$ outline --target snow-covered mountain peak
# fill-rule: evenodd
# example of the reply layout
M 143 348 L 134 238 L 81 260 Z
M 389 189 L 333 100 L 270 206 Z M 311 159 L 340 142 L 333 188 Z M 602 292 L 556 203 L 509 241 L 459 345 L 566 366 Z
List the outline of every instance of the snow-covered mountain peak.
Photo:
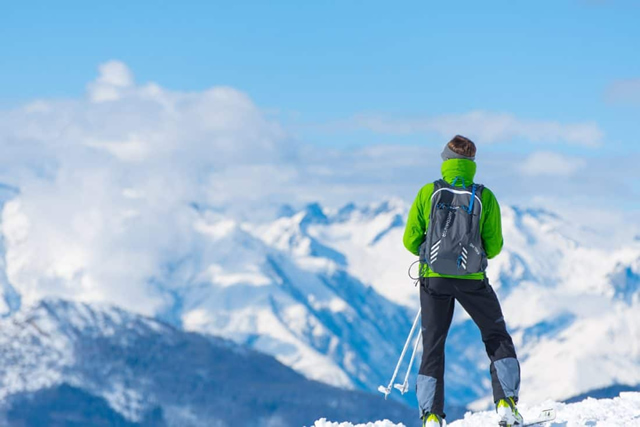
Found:
M 563 219 L 556 213 L 540 207 L 536 208 L 513 206 L 509 208 L 517 215 L 521 217 L 528 216 L 534 218 L 540 219 L 542 221 L 560 221 Z
M 116 334 L 119 329 L 124 328 L 133 331 L 143 332 L 150 329 L 157 332 L 162 331 L 166 333 L 174 328 L 152 319 L 130 313 L 117 307 L 105 304 L 94 304 L 78 303 L 57 299 L 43 299 L 17 313 L 12 318 L 14 324 L 29 325 L 35 328 L 41 334 L 47 336 L 64 336 L 72 338 L 80 334 L 93 337 L 100 336 L 110 336 Z
M 329 220 L 322 206 L 318 203 L 311 203 L 304 208 L 303 211 L 296 215 L 301 228 L 305 228 L 313 224 L 326 224 Z
M 634 260 L 627 264 L 623 263 L 619 263 L 612 272 L 608 276 L 613 287 L 613 295 L 614 297 L 631 305 L 640 303 L 640 256 Z
M 197 250 L 187 256 L 182 264 L 187 273 L 179 275 L 190 279 L 186 285 L 171 288 L 175 296 L 176 314 L 188 330 L 225 336 L 275 356 L 281 361 L 310 377 L 345 387 L 363 387 L 375 389 L 384 374 L 379 368 L 403 338 L 402 326 L 409 323 L 405 310 L 387 301 L 348 272 L 343 254 L 318 240 L 310 230 L 329 224 L 320 205 L 312 205 L 293 215 L 281 217 L 268 224 L 235 223 L 226 225 L 230 220 L 224 217 L 201 214 L 198 220 Z M 395 342 L 392 346 L 377 347 L 380 341 Z M 164 279 L 169 287 L 172 281 Z
M 277 216 L 276 220 L 283 218 L 290 218 L 295 217 L 297 222 L 301 224 L 303 228 L 309 226 L 316 224 L 325 225 L 350 221 L 359 221 L 365 219 L 369 219 L 383 215 L 397 215 L 404 216 L 408 210 L 409 206 L 403 199 L 391 197 L 378 202 L 366 204 L 358 204 L 351 202 L 337 208 L 328 208 L 317 202 L 309 203 L 300 209 L 296 209 L 289 205 L 282 205 L 278 210 Z
M 277 220 L 277 218 L 286 217 L 290 217 L 294 215 L 297 211 L 290 205 L 289 204 L 285 204 L 276 208 L 276 212 L 275 216 Z
M 411 286 L 403 287 L 407 282 L 405 274 L 401 276 L 403 280 L 399 282 L 398 271 L 405 273 L 412 261 L 412 256 L 397 244 L 401 242 L 407 206 L 401 200 L 391 199 L 380 203 L 361 206 L 352 203 L 334 211 L 326 209 L 314 204 L 290 216 L 279 218 L 273 222 L 259 225 L 256 229 L 258 234 L 266 244 L 293 256 L 298 264 L 307 268 L 322 266 L 325 270 L 348 269 L 350 273 L 363 282 L 375 286 L 376 291 L 395 302 L 413 306 L 416 292 Z M 381 279 L 389 278 L 385 284 L 380 287 Z
M 370 220 L 376 217 L 383 216 L 399 216 L 403 217 L 408 211 L 409 207 L 405 201 L 398 198 L 390 198 L 380 202 L 363 205 L 358 205 L 354 203 L 349 203 L 336 210 L 330 216 L 331 222 L 342 222 L 355 221 Z

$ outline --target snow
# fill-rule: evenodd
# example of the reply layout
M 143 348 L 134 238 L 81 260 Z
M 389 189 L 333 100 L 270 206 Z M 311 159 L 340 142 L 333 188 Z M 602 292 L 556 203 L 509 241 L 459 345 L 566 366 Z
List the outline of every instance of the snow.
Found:
M 315 422 L 313 427 L 375 427 L 397 427 L 404 426 L 404 424 L 396 424 L 388 420 L 378 421 L 368 423 L 364 424 L 359 424 L 355 425 L 350 423 L 343 422 L 343 423 L 332 422 L 322 419 Z
M 364 282 L 372 284 L 381 295 L 393 302 L 410 307 L 417 303 L 415 288 L 406 285 L 408 281 L 406 273 L 410 265 L 416 258 L 402 247 L 402 238 L 404 230 L 404 219 L 409 206 L 398 201 L 376 204 L 360 208 L 353 206 L 350 215 L 343 214 L 341 218 L 328 223 L 311 226 L 308 233 L 324 244 L 331 246 L 346 256 L 350 273 Z
M 265 286 L 271 284 L 271 279 L 264 274 L 257 272 L 255 266 L 246 266 L 248 271 L 235 273 L 227 273 L 222 265 L 213 264 L 206 270 L 204 274 L 199 277 L 200 280 L 205 280 L 219 285 L 224 287 L 231 286 L 238 284 L 244 284 L 254 286 Z
M 529 407 L 525 405 L 520 405 L 520 409 L 526 419 L 533 419 L 543 410 L 552 408 L 556 410 L 557 417 L 554 421 L 544 424 L 550 427 L 566 427 L 581 426 L 604 427 L 635 427 L 640 426 L 640 393 L 634 392 L 624 392 L 618 397 L 611 399 L 595 399 L 589 398 L 577 403 L 566 404 L 549 401 L 542 404 Z M 463 419 L 446 424 L 450 427 L 478 427 L 497 426 L 498 418 L 493 410 L 479 413 L 467 413 Z M 364 424 L 358 424 L 330 422 L 325 419 L 317 420 L 313 427 L 397 427 L 404 426 L 404 424 L 395 424 L 388 420 L 372 422 Z

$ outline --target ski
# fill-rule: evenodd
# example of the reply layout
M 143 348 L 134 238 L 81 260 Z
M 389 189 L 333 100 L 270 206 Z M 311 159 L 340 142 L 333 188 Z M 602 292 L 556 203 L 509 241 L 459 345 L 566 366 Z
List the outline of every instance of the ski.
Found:
M 548 422 L 555 420 L 556 416 L 556 412 L 555 409 L 548 409 L 541 411 L 537 418 L 530 420 L 524 422 L 524 424 L 519 424 L 509 425 L 506 421 L 502 421 L 499 423 L 499 427 L 535 427 Z
M 555 420 L 556 416 L 556 412 L 555 409 L 547 409 L 540 412 L 539 416 L 532 420 L 525 421 L 522 427 L 532 427 L 548 422 Z

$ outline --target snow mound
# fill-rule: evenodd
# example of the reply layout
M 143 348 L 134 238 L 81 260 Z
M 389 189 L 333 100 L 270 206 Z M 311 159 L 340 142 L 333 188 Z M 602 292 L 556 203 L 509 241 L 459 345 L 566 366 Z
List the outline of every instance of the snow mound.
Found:
M 536 417 L 539 412 L 548 408 L 556 408 L 557 420 L 546 424 L 551 427 L 592 426 L 611 427 L 618 426 L 623 427 L 640 426 L 640 393 L 632 392 L 619 394 L 621 396 L 611 399 L 597 399 L 589 398 L 577 403 L 569 404 L 550 402 L 532 407 L 522 405 L 521 410 L 527 422 L 527 416 L 531 419 Z M 491 412 L 474 413 L 467 413 L 464 419 L 449 424 L 450 427 L 478 427 L 498 424 L 495 413 Z
M 589 398 L 577 403 L 567 404 L 552 402 L 547 402 L 543 404 L 530 407 L 521 404 L 521 411 L 525 417 L 525 421 L 535 418 L 539 412 L 545 409 L 554 408 L 557 413 L 557 419 L 545 425 L 551 427 L 571 427 L 575 426 L 608 427 L 640 427 L 640 392 L 624 392 L 618 397 L 611 399 L 597 399 Z M 463 419 L 448 424 L 449 427 L 484 427 L 497 425 L 497 415 L 491 411 L 476 413 L 467 413 Z M 313 427 L 404 427 L 404 424 L 395 424 L 387 420 L 355 425 L 348 423 L 334 423 L 321 419 L 315 423 Z
M 327 421 L 324 417 L 323 419 L 316 421 L 313 427 L 405 427 L 404 424 L 396 424 L 388 420 L 372 422 L 364 424 L 359 424 L 355 425 L 350 423 L 345 422 L 341 423 Z

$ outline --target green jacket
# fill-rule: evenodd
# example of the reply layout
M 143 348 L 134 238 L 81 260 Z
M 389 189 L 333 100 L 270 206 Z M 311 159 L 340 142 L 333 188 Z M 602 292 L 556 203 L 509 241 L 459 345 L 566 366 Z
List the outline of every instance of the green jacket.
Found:
M 425 234 L 429 224 L 431 208 L 431 198 L 435 184 L 429 183 L 420 190 L 410 210 L 403 238 L 404 246 L 415 255 L 419 256 L 419 248 L 425 238 Z M 489 259 L 493 258 L 499 254 L 503 246 L 503 242 L 500 207 L 493 193 L 486 186 L 482 192 L 482 199 L 483 209 L 480 221 L 480 232 L 486 254 Z M 463 186 L 462 178 L 466 186 L 472 185 L 476 170 L 476 162 L 464 159 L 451 159 L 442 163 L 442 178 L 450 184 L 459 176 L 456 186 Z M 461 276 L 448 276 L 440 275 L 430 270 L 427 265 L 422 265 L 421 277 L 448 277 L 478 280 L 484 278 L 484 273 L 478 273 Z

